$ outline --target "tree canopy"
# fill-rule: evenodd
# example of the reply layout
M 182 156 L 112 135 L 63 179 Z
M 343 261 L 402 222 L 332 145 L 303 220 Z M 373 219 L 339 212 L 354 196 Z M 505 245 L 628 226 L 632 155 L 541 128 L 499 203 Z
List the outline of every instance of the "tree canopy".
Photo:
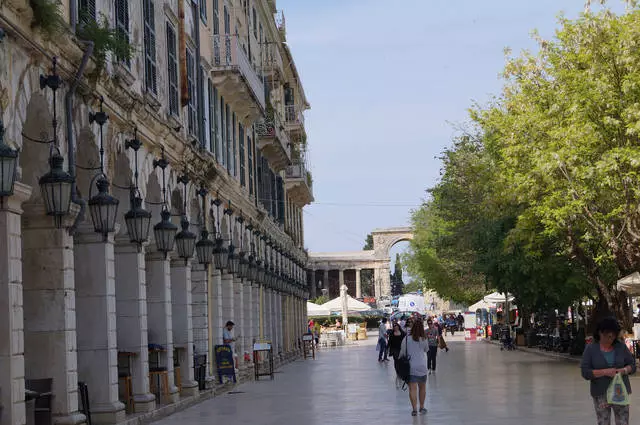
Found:
M 626 295 L 615 291 L 616 279 L 638 269 L 640 262 L 640 12 L 634 5 L 623 15 L 617 16 L 607 10 L 596 13 L 586 12 L 575 20 L 560 18 L 557 32 L 552 40 L 538 39 L 538 51 L 508 58 L 504 71 L 504 90 L 487 105 L 475 105 L 470 111 L 471 129 L 460 135 L 442 155 L 443 165 L 440 181 L 428 191 L 428 201 L 413 213 L 414 238 L 409 257 L 409 272 L 422 278 L 429 289 L 434 289 L 444 298 L 466 302 L 476 301 L 487 289 L 510 290 L 522 308 L 564 307 L 585 296 L 592 297 L 624 320 L 627 316 Z

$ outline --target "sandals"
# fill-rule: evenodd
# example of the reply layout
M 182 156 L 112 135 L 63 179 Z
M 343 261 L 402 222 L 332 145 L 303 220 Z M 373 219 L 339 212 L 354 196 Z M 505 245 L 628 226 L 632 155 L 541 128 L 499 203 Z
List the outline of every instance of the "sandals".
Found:
M 427 409 L 425 408 L 421 408 L 419 411 L 420 414 L 423 415 L 427 413 Z
M 414 410 L 411 412 L 411 416 L 417 416 L 417 411 Z

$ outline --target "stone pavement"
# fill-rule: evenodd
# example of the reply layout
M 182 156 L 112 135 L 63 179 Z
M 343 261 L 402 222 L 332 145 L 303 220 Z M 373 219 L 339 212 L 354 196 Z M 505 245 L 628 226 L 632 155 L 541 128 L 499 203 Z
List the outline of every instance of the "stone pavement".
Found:
M 239 385 L 237 394 L 229 394 L 209 400 L 160 421 L 156 425 L 200 425 L 219 424 L 242 425 L 311 425 L 322 424 L 351 425 L 360 424 L 501 425 L 590 424 L 595 423 L 587 382 L 580 377 L 578 365 L 523 352 L 501 352 L 497 346 L 479 342 L 449 342 L 450 353 L 439 352 L 437 375 L 429 377 L 427 393 L 427 416 L 411 417 L 408 393 L 395 389 L 393 364 L 378 364 L 374 339 L 357 346 L 323 349 L 314 360 L 300 360 L 282 368 L 273 381 L 265 380 Z M 632 423 L 640 423 L 640 396 L 632 395 Z M 640 378 L 632 378 L 632 385 L 640 395 Z

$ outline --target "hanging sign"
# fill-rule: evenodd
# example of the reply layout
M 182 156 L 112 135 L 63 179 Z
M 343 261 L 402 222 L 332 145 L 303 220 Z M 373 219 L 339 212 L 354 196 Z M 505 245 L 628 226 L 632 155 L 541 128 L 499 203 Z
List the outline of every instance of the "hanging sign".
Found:
M 233 352 L 230 346 L 225 344 L 226 345 L 217 345 L 214 347 L 215 351 L 215 356 L 218 375 L 219 381 L 222 385 L 223 381 L 223 376 L 226 376 L 232 378 L 234 383 L 236 382 L 235 369 L 235 365 L 233 356 Z

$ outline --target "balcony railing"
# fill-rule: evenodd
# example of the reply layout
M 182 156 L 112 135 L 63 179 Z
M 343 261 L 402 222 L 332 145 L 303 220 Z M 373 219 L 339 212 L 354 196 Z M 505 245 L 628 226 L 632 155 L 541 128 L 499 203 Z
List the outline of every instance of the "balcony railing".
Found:
M 303 113 L 301 109 L 298 105 L 294 104 L 285 105 L 285 115 L 286 123 L 289 124 L 304 126 L 304 117 Z
M 267 44 L 265 45 L 263 61 L 265 72 L 273 71 L 273 72 L 277 71 L 283 74 L 284 65 L 283 60 L 277 45 L 273 44 Z
M 229 70 L 238 72 L 243 76 L 253 95 L 258 101 L 263 109 L 265 108 L 265 96 L 262 78 L 252 64 L 239 42 L 238 36 L 232 35 L 213 35 L 214 62 L 214 71 L 220 71 Z

